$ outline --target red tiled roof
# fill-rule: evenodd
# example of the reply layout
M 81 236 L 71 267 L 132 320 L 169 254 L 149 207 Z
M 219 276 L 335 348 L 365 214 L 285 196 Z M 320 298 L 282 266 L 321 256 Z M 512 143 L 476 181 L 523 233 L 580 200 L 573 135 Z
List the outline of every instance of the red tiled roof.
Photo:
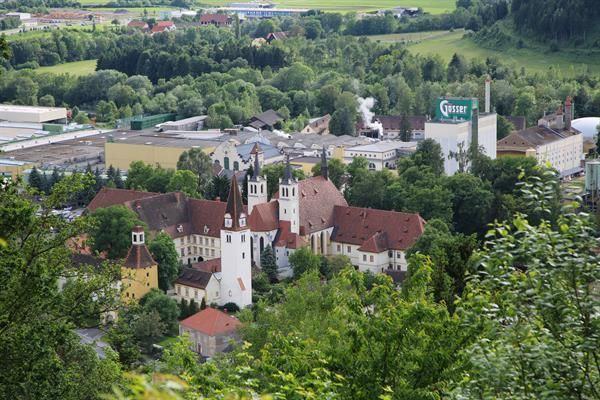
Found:
M 285 247 L 291 249 L 296 249 L 307 246 L 309 244 L 301 236 L 297 234 L 290 231 L 290 221 L 280 221 L 280 228 L 275 239 L 275 247 Z
M 304 235 L 325 229 L 333 226 L 334 206 L 347 206 L 347 203 L 343 196 L 331 181 L 320 176 L 316 176 L 299 182 L 300 233 Z
M 156 264 L 151 255 L 145 244 L 140 245 L 138 244 L 130 247 L 127 255 L 124 262 L 124 266 L 130 268 L 146 268 L 152 266 Z
M 196 288 L 205 289 L 210 281 L 212 276 L 212 272 L 204 271 L 193 267 L 191 268 L 184 268 L 179 276 L 175 282 L 177 284 Z
M 276 230 L 279 226 L 278 217 L 279 219 L 279 205 L 278 201 L 271 201 L 271 202 L 259 204 L 253 208 L 248 221 L 250 227 L 253 232 L 266 232 Z
M 220 232 L 226 208 L 226 203 L 218 201 L 205 200 L 189 199 L 188 203 L 189 205 L 191 220 L 191 227 L 194 233 L 207 236 L 216 237 L 220 237 Z
M 387 235 L 385 232 L 381 233 L 377 232 L 368 239 L 362 245 L 358 250 L 366 252 L 376 253 L 380 253 L 384 251 L 388 250 L 389 247 L 387 239 Z
M 200 22 L 203 23 L 213 23 L 219 25 L 224 25 L 230 22 L 231 21 L 229 16 L 225 14 L 204 14 L 200 16 Z
M 219 310 L 209 307 L 181 321 L 180 324 L 184 327 L 200 332 L 209 336 L 215 336 L 222 335 L 234 332 L 242 324 L 237 318 Z
M 134 27 L 143 28 L 148 26 L 148 24 L 144 21 L 137 20 L 133 20 L 128 23 L 128 27 Z
M 387 241 L 387 249 L 405 250 L 411 247 L 424 230 L 425 222 L 417 213 L 404 213 L 392 211 L 380 210 L 345 206 L 335 206 L 334 215 L 335 228 L 331 239 L 337 242 L 364 246 L 368 249 L 380 250 L 384 245 L 383 238 L 374 236 L 378 233 L 385 234 Z
M 174 22 L 170 21 L 158 21 L 154 26 L 166 27 L 170 27 L 174 26 Z
M 115 205 L 121 205 L 128 201 L 150 197 L 157 195 L 158 193 L 151 192 L 135 191 L 136 190 L 119 189 L 103 187 L 96 195 L 88 205 L 87 209 L 93 212 L 94 211 L 99 208 L 106 208 Z
M 217 272 L 221 272 L 221 258 L 216 258 L 214 259 L 208 260 L 197 263 L 192 264 L 192 269 L 195 269 L 201 271 L 213 273 Z

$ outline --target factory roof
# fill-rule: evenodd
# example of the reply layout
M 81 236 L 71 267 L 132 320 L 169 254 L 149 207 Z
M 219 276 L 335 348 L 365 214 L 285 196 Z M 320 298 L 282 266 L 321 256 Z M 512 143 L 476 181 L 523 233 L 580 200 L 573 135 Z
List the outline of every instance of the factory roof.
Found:
M 497 142 L 497 147 L 498 151 L 507 151 L 511 150 L 516 151 L 520 150 L 525 151 L 529 149 L 555 142 L 578 134 L 580 133 L 566 130 L 557 131 L 543 126 L 538 126 L 523 130 L 511 133 L 511 134 Z
M 349 148 L 348 150 L 360 151 L 377 152 L 385 152 L 393 150 L 408 150 L 414 148 L 416 148 L 417 144 L 416 142 L 389 141 L 388 141 L 383 141 L 379 142 L 369 144 L 357 146 Z
M 59 111 L 64 110 L 64 108 L 56 107 L 50 107 L 28 106 L 15 105 L 5 104 L 0 104 L 0 112 L 15 112 L 38 113 L 43 113 L 51 111 Z

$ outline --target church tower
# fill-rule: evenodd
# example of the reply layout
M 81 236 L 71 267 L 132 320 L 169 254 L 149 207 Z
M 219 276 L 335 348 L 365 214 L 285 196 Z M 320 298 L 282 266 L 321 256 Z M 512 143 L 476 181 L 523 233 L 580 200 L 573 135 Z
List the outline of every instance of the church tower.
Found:
M 145 244 L 145 233 L 143 227 L 139 226 L 135 226 L 132 230 L 132 244 L 125 259 L 121 268 L 121 283 L 123 291 L 123 297 L 126 302 L 133 301 L 137 301 L 154 288 L 158 288 L 158 269 L 157 262 L 153 260 L 152 256 Z
M 254 207 L 258 204 L 266 203 L 268 200 L 267 183 L 266 178 L 261 176 L 261 159 L 264 159 L 264 155 L 258 143 L 255 144 L 251 152 L 254 158 L 253 176 L 248 178 L 248 215 L 250 215 Z
M 294 178 L 292 172 L 289 158 L 289 154 L 286 160 L 286 164 L 283 177 L 280 181 L 279 186 L 279 217 L 280 221 L 290 221 L 290 231 L 299 234 L 299 185 L 297 179 Z
M 327 155 L 325 146 L 323 146 L 321 157 L 321 161 L 320 170 L 321 176 L 325 178 L 325 179 L 329 179 L 328 174 L 328 166 Z
M 248 226 L 246 213 L 244 212 L 241 194 L 235 174 L 232 179 L 223 222 L 220 234 L 221 244 L 221 286 L 220 291 L 221 305 L 228 303 L 235 303 L 241 308 L 252 304 L 251 260 L 250 235 L 250 230 Z

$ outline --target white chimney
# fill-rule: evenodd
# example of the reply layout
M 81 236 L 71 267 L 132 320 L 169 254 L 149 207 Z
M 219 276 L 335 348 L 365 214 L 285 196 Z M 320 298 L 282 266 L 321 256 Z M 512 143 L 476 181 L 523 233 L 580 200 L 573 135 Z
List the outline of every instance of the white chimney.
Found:
M 487 77 L 485 83 L 485 113 L 490 113 L 491 93 L 491 81 L 489 77 Z

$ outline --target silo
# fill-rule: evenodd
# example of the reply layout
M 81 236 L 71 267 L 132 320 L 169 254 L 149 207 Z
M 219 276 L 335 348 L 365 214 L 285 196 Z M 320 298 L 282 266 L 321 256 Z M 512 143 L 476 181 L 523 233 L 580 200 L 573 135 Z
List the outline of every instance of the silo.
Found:
M 591 196 L 595 199 L 598 198 L 598 190 L 600 190 L 600 160 L 592 160 L 585 163 L 585 190 L 587 194 Z

